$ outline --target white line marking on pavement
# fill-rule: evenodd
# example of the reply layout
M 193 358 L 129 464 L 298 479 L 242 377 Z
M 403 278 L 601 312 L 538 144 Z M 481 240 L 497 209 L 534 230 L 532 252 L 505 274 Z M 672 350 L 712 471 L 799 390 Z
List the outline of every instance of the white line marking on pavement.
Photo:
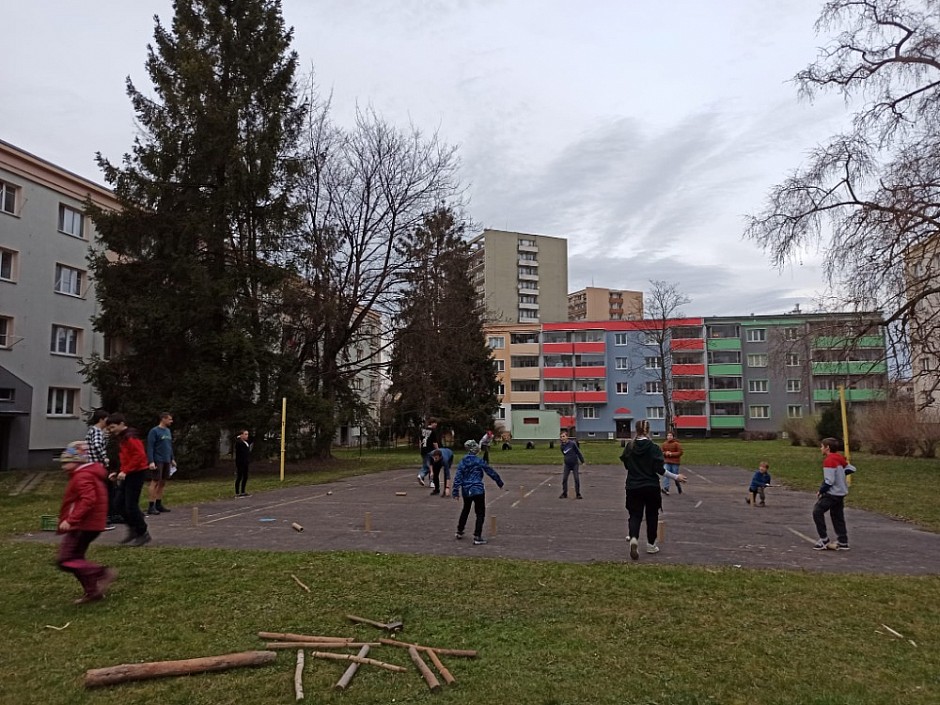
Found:
M 552 479 L 552 476 L 549 476 L 538 485 L 534 488 L 525 493 L 522 499 L 517 500 L 511 505 L 513 509 L 518 506 L 523 499 L 527 498 L 533 494 Z
M 697 508 L 702 505 L 703 501 L 701 500 L 699 500 L 694 506 L 694 508 Z
M 803 539 L 811 543 L 816 543 L 816 539 L 814 539 L 792 528 L 788 527 L 787 528 L 790 532 Z

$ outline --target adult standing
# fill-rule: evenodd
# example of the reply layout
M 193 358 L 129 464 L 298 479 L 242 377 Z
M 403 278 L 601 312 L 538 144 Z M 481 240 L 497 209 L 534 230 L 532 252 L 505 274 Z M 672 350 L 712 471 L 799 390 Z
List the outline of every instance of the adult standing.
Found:
M 649 439 L 650 426 L 648 420 L 641 420 L 636 423 L 636 435 L 634 440 L 627 442 L 620 458 L 627 471 L 625 486 L 626 492 L 626 508 L 628 512 L 628 536 L 631 559 L 638 560 L 638 541 L 640 528 L 644 515 L 646 519 L 647 539 L 646 552 L 652 554 L 658 553 L 660 549 L 656 543 L 658 530 L 658 514 L 662 504 L 660 488 L 660 477 L 665 474 L 678 482 L 686 481 L 685 475 L 666 470 L 662 450 Z
M 489 464 L 489 452 L 493 441 L 494 435 L 493 431 L 488 428 L 479 442 L 482 454 L 482 458 L 485 463 Z
M 574 439 L 570 439 L 566 432 L 561 432 L 560 437 L 560 446 L 563 457 L 563 463 L 562 492 L 559 497 L 561 500 L 567 498 L 568 488 L 568 479 L 570 474 L 574 474 L 574 484 L 577 499 L 583 499 L 580 489 L 579 464 L 585 463 L 585 459 L 577 443 Z
M 438 423 L 436 419 L 430 418 L 421 433 L 421 439 L 420 452 L 422 460 L 422 466 L 421 470 L 418 474 L 418 481 L 422 486 L 426 485 L 426 479 L 430 471 L 429 457 L 431 452 L 439 448 L 439 436 L 437 431 Z
M 93 463 L 99 463 L 107 470 L 109 463 L 107 448 L 106 428 L 107 424 L 108 412 L 103 409 L 97 409 L 91 415 L 90 424 L 86 433 L 85 441 L 87 445 L 88 456 Z M 114 518 L 118 511 L 116 503 L 116 484 L 106 471 L 106 486 L 108 498 L 108 509 L 106 523 L 104 531 L 114 530 Z
M 240 498 L 249 496 L 246 491 L 246 486 L 247 482 L 252 445 L 249 441 L 249 431 L 246 428 L 237 435 L 235 443 L 235 464 L 236 468 L 235 491 L 235 496 Z
M 124 502 L 123 513 L 128 529 L 128 534 L 120 543 L 135 546 L 142 546 L 151 541 L 147 524 L 139 505 L 142 491 L 148 468 L 148 460 L 143 444 L 137 436 L 136 431 L 127 425 L 124 415 L 120 413 L 112 413 L 107 420 L 108 432 L 118 445 L 120 469 L 116 479 L 123 487 Z
M 673 432 L 668 432 L 664 443 L 661 448 L 664 458 L 665 469 L 670 472 L 676 474 L 680 473 L 680 462 L 683 452 L 681 445 L 675 438 Z M 662 493 L 668 496 L 670 487 L 670 479 L 668 475 L 664 475 L 662 482 Z M 681 483 L 676 482 L 676 491 L 681 495 L 682 491 Z
M 171 426 L 173 422 L 173 416 L 168 412 L 160 412 L 159 423 L 150 430 L 147 437 L 146 450 L 148 463 L 150 484 L 149 489 L 149 502 L 147 514 L 152 515 L 172 511 L 163 504 L 163 499 L 166 482 L 170 476 L 175 463 L 173 448 Z

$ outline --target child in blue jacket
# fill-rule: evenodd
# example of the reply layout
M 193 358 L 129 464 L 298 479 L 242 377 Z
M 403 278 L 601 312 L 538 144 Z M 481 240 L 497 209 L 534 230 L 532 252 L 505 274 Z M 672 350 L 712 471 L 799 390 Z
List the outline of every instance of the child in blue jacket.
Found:
M 747 502 L 749 504 L 757 504 L 757 498 L 759 494 L 760 500 L 759 506 L 765 506 L 765 487 L 771 486 L 771 477 L 769 471 L 769 462 L 763 461 L 759 464 L 759 468 L 754 474 L 751 480 Z
M 474 440 L 469 440 L 464 444 L 467 454 L 460 462 L 453 481 L 452 495 L 456 501 L 462 492 L 463 498 L 463 506 L 459 519 L 455 539 L 462 539 L 471 508 L 474 507 L 476 519 L 474 532 L 473 545 L 487 544 L 486 540 L 482 538 L 482 532 L 485 515 L 485 490 L 483 480 L 484 473 L 490 476 L 501 489 L 505 486 L 497 472 L 477 456 L 481 446 Z

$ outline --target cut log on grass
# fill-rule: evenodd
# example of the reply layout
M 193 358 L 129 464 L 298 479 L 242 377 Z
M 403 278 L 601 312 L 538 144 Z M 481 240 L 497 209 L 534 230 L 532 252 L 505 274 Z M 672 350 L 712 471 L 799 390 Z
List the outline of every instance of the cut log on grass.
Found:
M 404 667 L 384 662 L 369 658 L 363 658 L 347 654 L 340 654 L 325 652 L 314 651 L 310 653 L 311 657 L 335 660 L 343 660 L 357 663 L 377 666 L 395 672 L 406 672 L 408 669 Z
M 360 664 L 357 662 L 353 662 L 348 667 L 334 687 L 336 690 L 345 690 L 349 685 L 352 679 L 356 673 Z M 357 655 L 358 658 L 362 659 L 367 657 L 370 650 L 370 645 L 363 645 Z
M 86 672 L 84 685 L 89 688 L 139 680 L 231 669 L 241 667 L 266 665 L 273 662 L 277 655 L 275 651 L 250 651 L 229 654 L 172 661 L 165 661 L 128 664 L 96 669 L 91 669 Z
M 365 646 L 380 646 L 380 642 L 324 642 L 290 641 L 291 642 L 279 641 L 274 642 L 265 642 L 265 649 L 279 650 L 292 649 L 335 649 L 358 648 Z
M 449 671 L 443 664 L 434 650 L 427 650 L 426 652 L 432 662 L 447 684 L 450 685 L 454 683 L 455 679 Z
M 440 683 L 431 670 L 424 661 L 415 647 L 411 646 L 408 650 L 412 660 L 425 680 L 429 688 L 433 692 L 438 692 L 441 688 Z
M 310 588 L 305 584 L 295 575 L 291 574 L 291 576 L 296 583 L 303 589 L 307 592 L 311 592 Z
M 355 641 L 355 637 L 342 637 L 319 635 L 307 635 L 291 633 L 285 633 L 267 632 L 263 631 L 257 633 L 259 638 L 270 640 L 287 641 L 322 642 L 351 642 Z
M 432 650 L 440 655 L 457 656 L 473 658 L 479 653 L 475 650 L 464 650 L 440 648 L 404 642 L 386 638 L 380 638 L 379 641 L 383 644 L 405 648 L 414 647 L 420 651 L 428 651 Z
M 297 652 L 296 662 L 294 678 L 295 692 L 295 699 L 298 701 L 303 700 L 304 696 L 302 680 L 305 659 L 303 649 L 299 649 Z

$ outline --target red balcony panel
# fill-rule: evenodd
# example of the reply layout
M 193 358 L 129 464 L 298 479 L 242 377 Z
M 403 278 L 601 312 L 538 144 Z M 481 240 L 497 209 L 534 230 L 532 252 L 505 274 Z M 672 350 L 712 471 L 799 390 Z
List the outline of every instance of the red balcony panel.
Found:
M 574 347 L 575 353 L 605 354 L 606 348 L 606 344 L 602 341 L 600 342 L 578 342 L 574 343 Z
M 701 390 L 673 390 L 672 396 L 673 402 L 684 402 L 705 401 L 707 397 L 707 392 L 703 389 Z
M 574 392 L 568 391 L 546 391 L 544 394 L 544 403 L 574 403 Z
M 575 376 L 574 368 L 561 366 L 559 367 L 545 367 L 542 371 L 542 375 L 544 379 L 573 379 Z
M 575 378 L 606 378 L 606 368 L 602 366 L 597 367 L 579 367 L 575 368 Z
M 674 424 L 676 428 L 693 429 L 702 429 L 707 428 L 707 416 L 687 416 L 686 415 L 674 417 Z
M 561 355 L 584 354 L 604 354 L 606 350 L 606 344 L 602 341 L 600 342 L 563 342 L 543 343 L 542 348 L 543 354 L 556 354 Z
M 671 339 L 670 346 L 673 351 L 688 351 L 705 350 L 705 343 L 704 339 Z
M 575 427 L 575 416 L 560 416 L 560 428 L 571 428 Z
M 672 373 L 673 377 L 678 376 L 705 376 L 705 364 L 677 364 L 672 366 Z
M 582 404 L 607 403 L 607 395 L 605 391 L 583 391 L 579 390 L 573 393 L 573 401 L 577 404 Z

